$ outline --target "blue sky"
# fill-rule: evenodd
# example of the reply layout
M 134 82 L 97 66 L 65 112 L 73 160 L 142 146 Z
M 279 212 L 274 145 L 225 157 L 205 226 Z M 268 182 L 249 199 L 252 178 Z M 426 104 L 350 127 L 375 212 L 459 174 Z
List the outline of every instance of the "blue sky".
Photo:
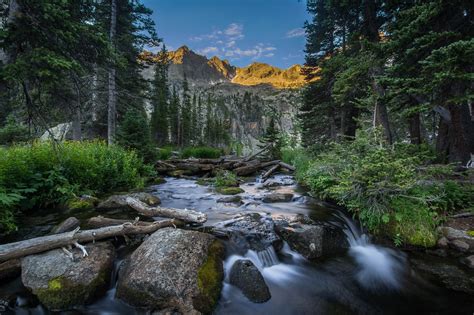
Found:
M 304 32 L 302 28 L 304 23 L 309 17 L 306 11 L 306 0 L 143 0 L 143 4 L 154 10 L 153 17 L 157 25 L 158 34 L 171 51 L 183 45 L 187 45 L 191 49 L 208 57 L 216 55 L 224 59 L 228 59 L 233 65 L 246 66 L 255 61 L 264 62 L 280 67 L 285 68 L 297 63 L 302 64 L 304 60 L 304 47 L 305 41 Z

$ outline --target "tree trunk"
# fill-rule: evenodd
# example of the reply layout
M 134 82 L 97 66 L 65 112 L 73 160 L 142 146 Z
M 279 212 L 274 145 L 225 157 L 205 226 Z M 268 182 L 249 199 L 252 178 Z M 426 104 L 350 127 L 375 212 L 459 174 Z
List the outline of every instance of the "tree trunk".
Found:
M 470 160 L 470 153 L 474 152 L 473 143 L 473 124 L 469 114 L 469 110 L 467 105 L 454 105 L 449 105 L 449 109 L 451 117 L 451 122 L 449 126 L 449 149 L 448 158 L 449 162 L 458 162 L 465 163 Z
M 445 162 L 449 152 L 449 124 L 444 119 L 440 117 L 437 133 L 436 144 L 436 151 L 439 157 L 441 157 L 443 163 L 444 162 Z
M 108 130 L 107 139 L 109 145 L 113 144 L 115 140 L 116 128 L 116 105 L 117 101 L 116 90 L 116 72 L 115 65 L 111 64 L 108 71 Z M 116 24 L 117 18 L 117 4 L 116 0 L 111 0 L 111 8 L 110 37 L 111 44 L 115 47 Z
M 70 245 L 76 242 L 83 242 L 85 243 L 113 237 L 124 235 L 147 234 L 152 233 L 161 228 L 170 226 L 170 222 L 175 220 L 166 220 L 168 221 L 157 222 L 147 226 L 140 226 L 127 223 L 121 225 L 104 227 L 103 228 L 80 231 L 75 230 L 70 232 L 39 237 L 27 240 L 6 244 L 0 245 L 0 261 L 4 261 L 39 253 L 53 249 Z
M 389 121 L 388 112 L 387 108 L 385 104 L 382 100 L 385 95 L 385 89 L 381 86 L 377 80 L 376 76 L 380 74 L 382 70 L 378 67 L 372 68 L 372 88 L 376 96 L 375 99 L 373 120 L 373 124 L 374 128 L 380 126 L 382 126 L 384 133 L 386 139 L 389 144 L 393 144 L 393 138 L 391 129 Z
M 411 144 L 419 145 L 422 143 L 421 128 L 420 119 L 420 115 L 419 113 L 415 113 L 408 118 L 409 128 L 410 140 Z

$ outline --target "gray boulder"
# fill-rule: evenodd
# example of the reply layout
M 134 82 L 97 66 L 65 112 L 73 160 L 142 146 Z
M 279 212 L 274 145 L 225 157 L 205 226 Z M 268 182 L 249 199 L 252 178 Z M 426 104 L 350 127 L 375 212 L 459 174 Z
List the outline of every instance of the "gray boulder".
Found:
M 444 236 L 448 241 L 448 243 L 451 248 L 462 252 L 474 252 L 474 237 L 468 234 L 467 231 L 453 228 L 451 227 L 443 226 L 436 229 L 441 236 L 441 240 Z
M 108 242 L 92 244 L 85 245 L 89 255 L 90 256 L 82 257 L 82 252 L 77 249 L 73 249 L 74 261 L 69 257 L 60 249 L 53 250 L 40 254 L 27 256 L 22 259 L 21 266 L 22 271 L 21 276 L 23 284 L 47 307 L 52 310 L 61 310 L 68 309 L 76 305 L 81 305 L 91 301 L 92 298 L 106 289 L 108 284 L 115 257 L 115 250 L 112 244 Z
M 230 272 L 229 279 L 230 283 L 240 289 L 245 296 L 251 301 L 257 303 L 262 303 L 268 301 L 271 297 L 269 289 L 263 277 L 257 267 L 249 260 L 241 260 L 236 261 L 233 265 Z
M 127 259 L 120 273 L 116 296 L 132 305 L 143 307 L 154 310 L 159 310 L 169 308 L 178 310 L 184 314 L 210 313 L 219 298 L 223 279 L 223 269 L 222 260 L 224 249 L 220 241 L 208 234 L 171 228 L 165 228 L 154 233 Z
M 290 193 L 272 193 L 264 196 L 263 195 L 262 201 L 266 203 L 286 202 L 287 202 L 291 201 L 294 195 Z
M 156 196 L 152 194 L 145 192 L 139 192 L 137 193 L 126 194 L 118 195 L 113 195 L 109 197 L 105 200 L 99 203 L 98 208 L 103 209 L 112 209 L 125 208 L 129 207 L 126 201 L 127 197 L 135 198 L 145 203 L 150 206 L 156 206 L 160 204 L 161 200 Z
M 341 230 L 331 226 L 321 224 L 317 225 L 299 224 L 290 224 L 289 226 L 277 225 L 277 233 L 288 243 L 291 248 L 299 253 L 309 260 L 316 260 L 322 257 L 329 256 L 344 252 L 349 246 L 346 238 L 344 234 Z

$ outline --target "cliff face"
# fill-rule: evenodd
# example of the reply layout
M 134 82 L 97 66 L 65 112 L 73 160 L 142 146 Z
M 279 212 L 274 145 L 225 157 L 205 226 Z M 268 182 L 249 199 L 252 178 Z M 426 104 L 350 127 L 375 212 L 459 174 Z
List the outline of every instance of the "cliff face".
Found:
M 186 75 L 191 92 L 206 99 L 209 94 L 216 101 L 214 106 L 219 107 L 219 112 L 226 114 L 226 119 L 230 119 L 229 130 L 232 137 L 243 144 L 247 152 L 255 149 L 259 139 L 263 133 L 269 121 L 268 112 L 276 113 L 280 130 L 290 134 L 294 133 L 297 109 L 300 103 L 300 88 L 305 84 L 304 77 L 301 73 L 301 65 L 295 65 L 287 69 L 282 69 L 263 63 L 255 63 L 243 68 L 235 67 L 225 60 L 215 57 L 209 59 L 194 52 L 184 45 L 175 51 L 168 52 L 170 63 L 168 77 L 170 84 L 180 91 L 182 82 Z M 145 77 L 151 79 L 154 73 L 154 66 L 149 66 L 144 72 Z

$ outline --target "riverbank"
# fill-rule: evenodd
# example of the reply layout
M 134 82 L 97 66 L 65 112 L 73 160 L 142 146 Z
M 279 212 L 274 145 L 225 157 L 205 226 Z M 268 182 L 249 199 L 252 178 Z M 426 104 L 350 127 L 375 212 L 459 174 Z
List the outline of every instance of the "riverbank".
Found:
M 356 228 L 357 224 L 349 219 L 338 208 L 311 198 L 287 175 L 277 175 L 265 183 L 249 180 L 239 186 L 245 191 L 238 195 L 241 199 L 230 201 L 207 185 L 198 185 L 194 179 L 167 178 L 165 183 L 148 187 L 147 191 L 160 198 L 162 207 L 195 209 L 207 213 L 208 221 L 200 231 L 209 231 L 217 226 L 225 251 L 222 290 L 214 313 L 219 314 L 239 313 L 246 314 L 258 312 L 267 313 L 303 313 L 307 312 L 372 313 L 403 309 L 408 312 L 465 312 L 470 310 L 472 296 L 446 287 L 443 283 L 443 275 L 434 276 L 423 270 L 423 265 L 441 264 L 444 269 L 458 270 L 458 278 L 450 283 L 472 280 L 474 274 L 450 256 L 444 257 L 433 256 L 422 252 L 404 253 L 396 249 L 373 244 Z M 88 304 L 76 306 L 77 311 L 85 313 L 106 312 L 132 313 L 140 314 L 144 309 L 132 307 L 116 297 L 117 275 L 121 263 L 128 259 L 140 242 L 129 246 L 120 238 L 113 243 L 117 253 L 106 290 Z M 312 228 L 319 232 L 320 223 L 343 233 L 347 249 L 317 257 L 303 250 L 312 248 L 311 242 L 306 244 L 302 241 L 296 243 L 282 233 L 282 229 L 290 228 L 301 233 Z M 230 278 L 232 267 L 240 259 L 250 260 L 262 276 L 271 298 L 263 303 L 252 302 Z M 21 279 L 15 278 L 0 287 L 1 298 L 8 301 L 11 312 L 32 311 L 38 313 L 48 312 L 21 283 Z M 21 238 L 48 233 L 53 225 L 72 213 L 45 212 L 35 217 L 25 218 L 21 225 L 30 224 Z M 88 212 L 79 211 L 73 214 L 83 214 L 82 221 L 99 214 L 109 217 L 129 219 L 136 215 L 132 210 L 117 209 L 101 210 L 93 209 Z M 268 196 L 279 195 L 294 195 L 285 201 L 269 202 Z M 421 261 L 419 269 L 411 263 L 413 259 Z M 304 240 L 303 235 L 311 235 L 315 237 L 320 234 L 301 234 L 296 240 Z M 239 218 L 245 218 L 232 224 L 225 223 Z M 274 242 L 272 236 L 281 240 Z M 272 245 L 266 246 L 268 239 Z

